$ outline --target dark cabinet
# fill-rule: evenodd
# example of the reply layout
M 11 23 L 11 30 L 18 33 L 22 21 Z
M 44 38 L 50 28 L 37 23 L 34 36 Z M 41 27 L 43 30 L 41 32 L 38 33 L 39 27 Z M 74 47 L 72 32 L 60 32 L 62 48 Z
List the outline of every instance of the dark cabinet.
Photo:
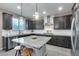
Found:
M 72 16 L 71 15 L 67 15 L 66 18 L 66 29 L 71 29 L 71 25 L 72 19 L 71 18 Z
M 25 29 L 28 29 L 28 20 L 25 20 Z
M 28 29 L 44 29 L 44 20 L 28 20 Z
M 8 51 L 12 49 L 16 46 L 16 43 L 12 42 L 13 37 L 8 38 L 10 37 L 2 37 L 3 41 L 2 39 L 3 45 L 3 50 Z
M 64 15 L 66 16 L 54 17 L 54 29 L 70 29 L 71 27 L 71 15 Z
M 5 13 L 3 13 L 3 29 L 10 30 L 8 29 L 12 29 L 12 15 Z
M 36 23 L 36 29 L 40 30 L 38 29 L 44 29 L 44 20 L 37 20 Z
M 64 17 L 55 17 L 54 20 L 54 28 L 57 29 L 65 29 L 65 23 L 66 21 Z
M 49 42 L 48 43 L 48 44 L 57 46 L 67 48 L 71 48 L 71 42 L 70 37 L 60 36 L 53 36 Z
M 31 20 L 28 20 L 28 29 L 35 29 L 35 22 Z

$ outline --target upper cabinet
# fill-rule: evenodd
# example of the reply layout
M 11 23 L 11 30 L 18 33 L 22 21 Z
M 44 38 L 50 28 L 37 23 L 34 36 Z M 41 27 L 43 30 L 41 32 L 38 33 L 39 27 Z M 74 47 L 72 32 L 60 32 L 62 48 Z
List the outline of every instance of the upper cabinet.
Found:
M 28 20 L 28 29 L 35 29 L 35 21 L 31 20 Z
M 71 29 L 71 25 L 72 19 L 72 15 L 67 15 L 66 18 L 66 29 Z
M 44 20 L 42 18 L 41 20 L 37 20 L 36 23 L 36 29 L 44 29 Z
M 71 16 L 73 15 L 66 15 L 64 16 L 54 17 L 54 29 L 70 29 L 71 27 Z
M 44 29 L 44 20 L 43 19 L 39 20 L 26 19 L 22 18 L 24 19 L 19 19 L 21 18 L 10 14 L 4 13 L 3 14 L 3 29 L 8 30 L 18 31 L 19 30 L 24 30 L 31 29 L 29 30 L 36 29 L 34 30 L 40 29 Z
M 8 30 L 12 29 L 12 15 L 11 14 L 3 13 L 3 29 Z
M 28 20 L 28 29 L 34 29 L 32 30 L 36 29 L 34 30 L 44 29 L 44 20 L 42 19 L 40 20 Z
M 25 23 L 25 29 L 28 29 L 28 20 L 26 18 Z

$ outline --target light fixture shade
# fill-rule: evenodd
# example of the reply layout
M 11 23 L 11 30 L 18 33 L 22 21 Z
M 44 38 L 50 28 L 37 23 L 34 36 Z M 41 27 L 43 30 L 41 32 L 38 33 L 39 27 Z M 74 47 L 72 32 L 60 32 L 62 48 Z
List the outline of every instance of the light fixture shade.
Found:
M 35 19 L 38 20 L 39 19 L 39 15 L 35 15 Z
M 20 20 L 23 20 L 23 17 L 20 17 Z
M 36 9 L 34 14 L 33 15 L 34 19 L 37 20 L 39 19 L 38 7 L 37 2 L 36 5 Z
M 36 12 L 35 11 L 35 15 L 38 15 L 40 13 Z
M 39 18 L 39 13 L 37 12 L 35 12 L 35 19 L 38 20 Z
M 46 13 L 46 11 L 41 12 L 45 15 Z

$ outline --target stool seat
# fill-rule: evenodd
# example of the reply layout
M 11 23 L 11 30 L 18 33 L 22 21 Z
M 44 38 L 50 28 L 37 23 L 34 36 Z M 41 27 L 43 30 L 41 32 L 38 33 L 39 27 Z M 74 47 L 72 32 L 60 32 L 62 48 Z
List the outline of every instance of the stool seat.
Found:
M 13 49 L 18 50 L 22 49 L 21 48 L 21 46 L 17 46 Z
M 31 56 L 33 51 L 34 50 L 27 48 L 23 48 L 22 51 L 22 56 Z
M 13 49 L 16 50 L 15 56 L 18 56 L 16 55 L 21 56 L 21 46 L 17 46 Z

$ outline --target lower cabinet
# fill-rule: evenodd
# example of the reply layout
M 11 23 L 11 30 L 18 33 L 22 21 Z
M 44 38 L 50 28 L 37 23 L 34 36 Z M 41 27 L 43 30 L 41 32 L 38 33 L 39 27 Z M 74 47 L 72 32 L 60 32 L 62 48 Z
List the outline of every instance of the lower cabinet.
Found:
M 12 49 L 16 46 L 16 43 L 12 42 L 12 39 L 14 38 L 2 37 L 3 39 L 3 50 L 8 51 Z
M 48 44 L 61 47 L 67 48 L 71 48 L 71 41 L 70 37 L 64 36 L 53 36 L 49 42 L 48 40 L 48 43 L 46 44 Z

